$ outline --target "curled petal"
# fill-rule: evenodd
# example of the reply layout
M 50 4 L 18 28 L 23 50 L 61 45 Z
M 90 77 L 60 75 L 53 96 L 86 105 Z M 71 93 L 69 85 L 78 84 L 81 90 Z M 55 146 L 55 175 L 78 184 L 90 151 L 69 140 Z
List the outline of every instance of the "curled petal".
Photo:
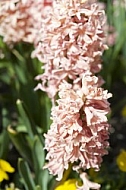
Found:
M 88 178 L 87 174 L 86 173 L 82 173 L 80 176 L 83 182 L 83 185 L 81 186 L 77 186 L 77 190 L 88 190 L 92 189 L 99 190 L 100 188 L 100 184 L 93 182 L 91 182 Z

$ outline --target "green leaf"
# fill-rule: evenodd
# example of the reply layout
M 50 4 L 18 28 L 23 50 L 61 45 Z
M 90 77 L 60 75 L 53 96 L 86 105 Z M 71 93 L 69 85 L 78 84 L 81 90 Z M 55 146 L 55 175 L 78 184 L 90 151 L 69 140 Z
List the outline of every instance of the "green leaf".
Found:
M 24 63 L 25 62 L 25 58 L 20 54 L 20 52 L 15 49 L 13 49 L 12 52 L 16 57 L 17 59 Z
M 24 86 L 27 82 L 27 78 L 25 76 L 25 72 L 23 72 L 23 69 L 22 71 L 20 65 L 15 65 L 15 70 L 17 77 L 18 75 L 18 79 Z
M 38 180 L 38 184 L 42 187 L 42 190 L 48 190 L 48 184 L 50 179 L 49 176 L 48 170 L 42 170 L 42 168 L 39 172 Z
M 16 128 L 17 132 L 23 133 L 27 133 L 27 129 L 25 125 L 21 125 L 19 124 Z
M 9 126 L 8 129 L 8 131 L 10 138 L 12 141 L 17 150 L 21 155 L 23 157 L 32 165 L 32 156 L 31 152 L 30 147 L 29 147 L 27 142 L 25 133 L 19 133 L 13 129 Z
M 5 159 L 8 153 L 9 149 L 9 142 L 10 142 L 8 134 L 6 130 L 4 129 L 0 135 L 0 158 L 1 158 Z
M 35 188 L 35 190 L 43 190 L 38 184 Z
M 9 150 L 9 142 L 10 142 L 7 130 L 6 129 L 10 122 L 10 120 L 8 118 L 8 112 L 4 107 L 2 110 L 2 123 L 3 129 L 0 135 L 0 158 L 4 158 L 2 159 L 6 158 L 7 155 Z
M 30 169 L 27 163 L 27 162 L 20 158 L 19 158 L 18 162 L 18 166 L 19 172 L 23 180 L 23 184 L 24 184 L 26 190 L 35 190 L 35 184 L 33 179 L 32 176 Z
M 45 158 L 43 147 L 43 145 L 38 136 L 35 136 L 33 147 L 33 153 L 32 151 L 33 155 L 33 159 L 34 163 L 35 168 L 34 166 L 35 171 L 36 181 L 38 184 L 38 178 L 39 172 L 42 168 L 44 164 Z
M 10 120 L 8 118 L 8 114 L 9 114 L 6 108 L 3 108 L 2 111 L 2 126 L 6 129 L 10 122 Z
M 29 118 L 28 114 L 26 114 L 26 110 L 24 109 L 23 104 L 21 101 L 21 100 L 18 99 L 17 101 L 17 105 L 19 113 L 21 117 L 23 124 L 25 124 L 26 128 L 27 126 L 27 131 L 29 135 L 31 138 L 32 140 L 34 138 L 34 134 L 38 133 L 37 132 L 35 128 L 35 127 L 32 122 Z

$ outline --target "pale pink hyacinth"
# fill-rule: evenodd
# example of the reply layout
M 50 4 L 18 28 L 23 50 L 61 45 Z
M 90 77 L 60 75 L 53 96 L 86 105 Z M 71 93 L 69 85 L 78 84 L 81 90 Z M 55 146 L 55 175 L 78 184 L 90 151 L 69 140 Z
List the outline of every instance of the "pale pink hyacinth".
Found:
M 103 52 L 107 47 L 104 41 L 105 36 L 104 35 L 103 28 L 105 20 L 105 15 L 104 11 L 99 9 L 98 3 L 89 3 L 92 1 L 68 0 L 55 0 L 53 3 L 53 10 L 49 16 L 42 22 L 42 27 L 40 33 L 40 41 L 33 54 L 33 56 L 37 56 L 40 61 L 44 63 L 44 65 L 42 68 L 45 72 L 42 74 L 37 76 L 36 79 L 42 81 L 38 85 L 36 89 L 40 89 L 47 92 L 48 96 L 53 99 L 56 94 L 58 90 L 59 84 L 64 80 L 70 80 L 77 84 L 81 81 L 83 73 L 88 70 L 95 74 L 101 70 L 101 56 Z
M 45 18 L 46 15 L 51 8 L 52 4 L 52 0 L 0 0 L 0 36 L 3 36 L 4 43 L 5 42 L 9 44 L 12 43 L 16 43 L 20 41 L 22 41 L 35 44 L 36 43 L 36 39 L 38 34 L 38 30 L 39 30 L 41 26 L 41 21 L 43 16 Z
M 92 189 L 99 190 L 100 188 L 100 184 L 93 182 L 91 182 L 88 178 L 87 174 L 84 172 L 80 174 L 80 176 L 83 182 L 83 185 L 82 186 L 78 186 L 77 184 L 77 190 L 88 190 Z
M 85 170 L 90 168 L 94 168 L 95 170 L 99 170 L 99 167 L 102 161 L 102 156 L 108 153 L 106 149 L 109 145 L 108 141 L 109 135 L 109 130 L 110 126 L 107 122 L 107 115 L 110 111 L 109 104 L 107 99 L 111 97 L 111 94 L 99 87 L 99 82 L 97 77 L 87 73 L 83 75 L 82 84 L 82 88 L 75 91 L 70 84 L 65 81 L 60 84 L 59 89 L 59 98 L 57 101 L 57 105 L 52 108 L 51 116 L 52 122 L 50 128 L 45 136 L 45 148 L 48 152 L 46 158 L 49 162 L 45 166 L 44 168 L 48 168 L 51 174 L 58 176 L 56 180 L 61 180 L 63 175 L 64 169 L 68 169 L 69 164 L 73 162 L 73 169 L 77 171 L 81 169 Z

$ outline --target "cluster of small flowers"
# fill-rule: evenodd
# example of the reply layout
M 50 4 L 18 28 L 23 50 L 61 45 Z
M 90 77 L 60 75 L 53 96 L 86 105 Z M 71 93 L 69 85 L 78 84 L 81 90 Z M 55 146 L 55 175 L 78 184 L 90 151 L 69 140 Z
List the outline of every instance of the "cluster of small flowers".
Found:
M 52 123 L 49 130 L 45 136 L 45 148 L 48 152 L 46 158 L 49 162 L 43 167 L 49 169 L 50 173 L 58 176 L 56 180 L 62 180 L 64 169 L 68 169 L 70 162 L 73 166 L 73 170 L 80 172 L 81 169 L 84 170 L 91 168 L 98 170 L 101 163 L 103 155 L 107 154 L 109 131 L 110 126 L 107 121 L 107 115 L 110 111 L 109 102 L 106 100 L 112 96 L 108 91 L 101 88 L 103 81 L 100 77 L 95 76 L 102 68 L 101 56 L 106 48 L 104 31 L 105 15 L 104 11 L 99 8 L 98 3 L 88 0 L 54 0 L 53 4 L 52 11 L 42 22 L 42 27 L 40 31 L 40 40 L 33 54 L 38 57 L 39 60 L 44 63 L 43 67 L 44 73 L 36 77 L 37 79 L 43 81 L 37 87 L 36 89 L 40 89 L 46 92 L 51 99 L 53 103 L 51 114 Z M 100 187 L 98 184 L 88 183 L 86 176 L 83 172 L 83 179 L 84 185 L 76 188 L 79 190 L 85 190 L 92 188 L 97 189 Z M 56 96 L 58 93 L 58 98 L 56 101 Z
M 59 98 L 57 101 L 57 106 L 52 107 L 52 118 L 53 122 L 47 134 L 45 134 L 45 147 L 48 152 L 47 154 L 47 158 L 50 162 L 44 167 L 49 168 L 50 172 L 54 175 L 58 174 L 58 180 L 61 180 L 63 173 L 64 169 L 68 169 L 69 163 L 79 162 L 80 165 L 74 166 L 74 170 L 84 169 L 95 168 L 97 171 L 102 160 L 101 157 L 107 153 L 105 149 L 109 146 L 107 140 L 109 136 L 108 135 L 109 124 L 107 123 L 107 119 L 106 115 L 109 111 L 109 104 L 106 100 L 112 95 L 98 86 L 98 79 L 96 76 L 92 76 L 87 73 L 83 75 L 82 83 L 82 87 L 80 89 L 76 90 L 73 89 L 71 84 L 68 84 L 65 80 L 59 87 Z
M 3 36 L 4 43 L 5 42 L 9 44 L 12 43 L 16 43 L 20 41 L 24 41 L 30 43 L 35 43 L 38 31 L 40 29 L 41 25 L 41 19 L 46 16 L 47 12 L 51 9 L 52 4 L 52 0 L 1 0 L 0 3 L 0 36 Z
M 82 78 L 83 73 L 88 70 L 95 74 L 101 70 L 101 61 L 100 57 L 105 49 L 108 47 L 104 43 L 105 35 L 104 37 L 103 26 L 105 22 L 105 16 L 104 11 L 99 9 L 97 3 L 90 3 L 86 0 L 83 4 L 80 0 L 76 1 L 72 0 L 68 1 L 54 1 L 53 10 L 46 20 L 44 20 L 41 31 L 40 42 L 36 49 L 34 53 L 39 59 L 41 62 L 45 63 L 43 67 L 44 71 L 44 74 L 37 76 L 36 79 L 43 81 L 38 85 L 36 89 L 40 89 L 46 91 L 51 99 L 53 99 L 57 93 L 60 83 L 64 80 L 72 80 L 75 88 L 79 85 Z

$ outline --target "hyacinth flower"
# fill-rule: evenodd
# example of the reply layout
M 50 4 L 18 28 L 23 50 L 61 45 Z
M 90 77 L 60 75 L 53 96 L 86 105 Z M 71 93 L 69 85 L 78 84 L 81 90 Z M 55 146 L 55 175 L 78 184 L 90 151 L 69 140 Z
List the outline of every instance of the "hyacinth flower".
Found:
M 8 44 L 12 43 L 16 43 L 22 41 L 34 44 L 36 43 L 37 33 L 41 26 L 41 20 L 46 16 L 47 12 L 51 9 L 52 3 L 52 1 L 50 0 L 0 0 L 0 36 L 3 36 L 3 40 Z M 9 31 L 8 29 L 9 27 Z
M 42 21 L 42 25 L 39 36 L 40 40 L 32 56 L 36 56 L 44 64 L 42 68 L 45 72 L 42 74 L 37 76 L 36 79 L 41 81 L 36 88 L 45 91 L 53 101 L 56 94 L 57 94 L 60 83 L 64 80 L 71 81 L 73 82 L 73 88 L 77 88 L 77 87 L 81 82 L 83 73 L 88 70 L 95 74 L 101 70 L 101 59 L 100 57 L 105 49 L 107 49 L 105 42 L 104 28 L 104 24 L 106 19 L 104 11 L 99 8 L 99 4 L 91 1 L 69 0 L 58 0 L 53 2 L 52 12 Z
M 65 170 L 67 170 L 72 163 L 72 169 L 78 172 L 84 184 L 81 186 L 75 185 L 77 190 L 99 189 L 100 185 L 96 183 L 90 182 L 85 172 L 83 172 L 87 169 L 93 168 L 98 171 L 102 161 L 102 156 L 107 154 L 109 131 L 110 126 L 107 120 L 107 115 L 110 110 L 108 99 L 112 96 L 108 91 L 101 88 L 102 80 L 98 77 L 94 75 L 102 69 L 101 56 L 103 52 L 107 47 L 105 43 L 104 27 L 105 17 L 104 11 L 99 8 L 98 3 L 86 0 L 54 0 L 52 10 L 48 16 L 42 22 L 42 26 L 40 32 L 40 40 L 32 56 L 37 56 L 40 61 L 44 63 L 43 67 L 44 73 L 35 78 L 42 81 L 36 88 L 45 91 L 54 103 L 51 112 L 52 123 L 45 137 L 45 148 L 47 152 L 46 160 L 48 160 L 44 167 L 49 169 L 49 173 L 57 176 L 56 180 L 61 180 Z M 58 100 L 54 99 L 58 93 Z
M 98 80 L 97 76 L 92 76 L 89 72 L 83 75 L 82 83 L 82 87 L 80 89 L 76 90 L 73 89 L 71 84 L 70 84 L 65 81 L 59 86 L 59 98 L 57 101 L 57 106 L 53 106 L 51 114 L 52 123 L 49 130 L 45 136 L 45 148 L 48 152 L 46 158 L 49 162 L 43 167 L 48 169 L 52 175 L 58 175 L 57 180 L 61 180 L 63 176 L 64 170 L 68 169 L 70 162 L 73 166 L 73 169 L 80 173 L 81 169 L 84 170 L 91 168 L 94 168 L 97 172 L 99 169 L 99 167 L 102 161 L 102 156 L 107 154 L 107 149 L 109 145 L 108 141 L 109 135 L 109 128 L 110 126 L 107 121 L 107 115 L 110 111 L 109 104 L 107 99 L 111 97 L 111 94 L 99 87 Z M 82 176 L 84 181 L 87 179 L 85 175 Z M 84 186 L 79 188 L 85 190 L 85 183 Z M 87 186 L 90 185 L 87 181 Z

